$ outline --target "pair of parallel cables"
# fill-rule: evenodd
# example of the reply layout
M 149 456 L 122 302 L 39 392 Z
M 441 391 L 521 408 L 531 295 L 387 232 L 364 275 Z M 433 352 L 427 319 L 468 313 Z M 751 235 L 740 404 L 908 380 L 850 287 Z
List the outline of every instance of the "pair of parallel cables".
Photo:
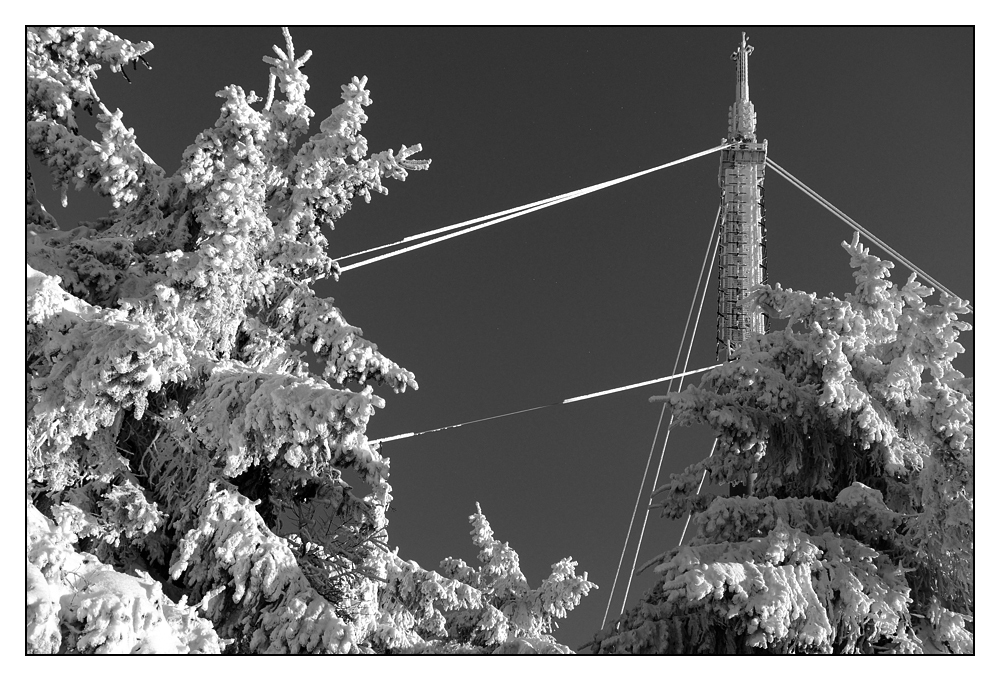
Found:
M 717 251 L 721 237 L 719 226 L 721 211 L 721 203 L 713 223 L 697 284 L 691 302 L 682 336 L 674 363 L 674 372 L 676 373 L 689 329 L 691 330 L 682 372 L 678 376 L 679 382 L 676 393 L 681 390 L 694 343 L 712 273 L 708 265 L 711 255 Z M 661 411 L 630 522 L 600 629 L 604 629 L 613 599 L 632 531 L 635 525 L 638 508 L 642 498 L 656 445 L 668 403 L 664 401 Z M 651 504 L 647 503 L 619 615 L 624 613 L 637 562 L 649 516 Z M 671 411 L 660 456 L 648 497 L 651 501 L 657 490 L 657 486 L 674 421 L 674 415 Z M 679 544 L 683 542 L 684 535 L 691 517 L 689 513 Z M 698 309 L 693 328 L 690 321 L 697 303 Z M 674 392 L 673 387 L 674 383 L 672 379 L 667 388 L 668 393 Z M 704 483 L 706 470 L 698 489 L 699 494 Z
M 338 262 L 384 249 L 401 245 L 436 235 L 446 233 L 441 236 L 361 261 L 355 262 L 341 267 L 341 273 L 370 264 L 465 234 L 591 193 L 725 149 L 735 145 L 727 143 L 661 165 L 608 181 L 474 219 L 414 235 L 392 243 L 356 252 L 336 259 Z
M 848 225 L 865 236 L 889 254 L 918 274 L 939 290 L 961 300 L 958 296 L 894 249 L 878 237 L 851 218 L 800 180 L 776 163 L 768 156 L 765 160 L 767 165 L 790 183 Z M 973 305 L 967 305 L 969 312 L 973 311 Z

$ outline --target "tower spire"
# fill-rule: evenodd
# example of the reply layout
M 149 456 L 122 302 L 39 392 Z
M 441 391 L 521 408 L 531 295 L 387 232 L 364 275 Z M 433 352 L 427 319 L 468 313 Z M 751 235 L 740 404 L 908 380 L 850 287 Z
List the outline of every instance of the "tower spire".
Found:
M 742 33 L 742 44 L 732 53 L 731 58 L 737 63 L 736 98 L 730 109 L 729 132 L 729 141 L 743 140 L 756 141 L 755 131 L 756 125 L 756 114 L 749 95 L 748 59 L 754 48 L 748 44 L 748 38 L 746 32 Z

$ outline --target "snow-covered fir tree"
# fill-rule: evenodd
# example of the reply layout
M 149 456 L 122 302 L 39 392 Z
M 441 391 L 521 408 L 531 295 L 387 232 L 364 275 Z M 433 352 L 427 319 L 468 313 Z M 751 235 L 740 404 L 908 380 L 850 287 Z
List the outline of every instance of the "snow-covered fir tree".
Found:
M 709 423 L 718 438 L 714 454 L 672 477 L 654 493 L 665 517 L 681 518 L 693 513 L 694 537 L 683 546 L 668 549 L 641 568 L 655 570 L 657 582 L 639 601 L 595 637 L 591 650 L 603 653 L 921 653 L 968 653 L 973 651 L 973 382 L 951 366 L 962 347 L 956 338 L 971 327 L 957 318 L 970 310 L 967 302 L 942 293 L 938 305 L 925 301 L 934 292 L 916 281 L 915 275 L 899 288 L 888 279 L 893 264 L 870 254 L 857 237 L 842 246 L 849 252 L 857 288 L 843 300 L 766 286 L 756 288 L 749 299 L 785 327 L 747 341 L 736 359 L 706 374 L 697 386 L 656 399 L 670 403 L 679 424 Z M 716 485 L 751 484 L 749 495 L 729 497 L 699 492 L 702 480 Z
M 435 573 L 388 550 L 389 463 L 365 437 L 369 418 L 385 403 L 373 388 L 416 389 L 415 375 L 385 357 L 312 285 L 339 274 L 322 230 L 342 216 L 356 197 L 387 192 L 382 183 L 430 165 L 414 158 L 420 145 L 370 154 L 360 130 L 371 102 L 365 77 L 343 86 L 342 103 L 308 136 L 313 111 L 306 105 L 305 53 L 297 58 L 287 29 L 284 49 L 274 47 L 266 99 L 232 84 L 217 93 L 224 101 L 219 119 L 185 150 L 179 170 L 170 177 L 141 150 L 121 111 L 109 111 L 93 87 L 102 64 L 114 72 L 139 61 L 153 48 L 92 28 L 46 28 L 27 31 L 27 142 L 67 201 L 67 190 L 90 188 L 113 201 L 107 218 L 61 227 L 36 197 L 30 166 L 26 181 L 27 652 L 570 652 L 551 637 L 552 628 L 594 585 L 566 558 L 538 588 L 529 588 L 512 548 L 497 540 L 479 508 L 470 519 L 481 566 L 447 558 Z M 94 115 L 100 139 L 87 139 L 76 124 L 81 115 Z M 350 469 L 372 489 L 359 499 L 342 477 Z M 293 531 L 279 530 L 281 517 L 297 518 Z M 307 349 L 323 369 L 312 374 Z

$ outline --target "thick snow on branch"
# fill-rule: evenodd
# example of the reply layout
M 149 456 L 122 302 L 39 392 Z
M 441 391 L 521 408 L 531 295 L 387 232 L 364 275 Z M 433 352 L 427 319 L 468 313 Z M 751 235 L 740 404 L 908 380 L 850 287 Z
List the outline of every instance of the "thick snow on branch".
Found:
M 98 29 L 47 28 L 27 30 L 27 144 L 60 189 L 88 187 L 112 199 L 113 211 L 102 219 L 63 230 L 39 202 L 30 168 L 26 174 L 26 367 L 28 548 L 26 649 L 30 652 L 257 652 L 567 652 L 548 632 L 593 586 L 567 558 L 538 589 L 528 589 L 513 551 L 495 541 L 483 516 L 476 514 L 476 544 L 489 553 L 486 568 L 456 577 L 422 570 L 389 551 L 386 512 L 392 498 L 388 462 L 364 436 L 370 418 L 384 403 L 375 388 L 417 389 L 414 375 L 381 354 L 314 285 L 338 274 L 324 230 L 345 214 L 355 197 L 387 192 L 382 180 L 401 180 L 430 163 L 413 158 L 420 144 L 370 155 L 361 130 L 372 102 L 364 77 L 342 87 L 342 101 L 310 138 L 309 84 L 290 34 L 265 62 L 270 66 L 267 102 L 234 84 L 219 90 L 221 114 L 183 153 L 179 170 L 169 178 L 141 149 L 122 112 L 104 107 L 92 85 L 102 62 L 117 71 L 152 50 Z M 81 135 L 77 120 L 95 114 L 99 140 Z M 341 473 L 357 473 L 365 489 L 354 492 Z M 321 367 L 311 374 L 310 351 Z
M 187 605 L 185 596 L 176 603 L 164 595 L 160 584 L 146 573 L 131 575 L 116 571 L 93 555 L 75 550 L 77 536 L 66 514 L 59 516 L 65 520 L 60 525 L 42 515 L 32 504 L 27 506 L 27 650 L 31 653 L 51 654 L 59 652 L 86 653 L 218 653 L 227 641 L 220 640 L 209 620 L 197 615 L 197 608 Z
M 533 654 L 570 653 L 570 649 L 556 642 L 551 635 L 556 619 L 564 618 L 597 585 L 575 574 L 576 563 L 569 557 L 553 565 L 553 573 L 536 589 L 531 589 L 519 568 L 519 556 L 510 546 L 495 539 L 491 528 L 477 503 L 477 512 L 470 517 L 473 543 L 479 550 L 479 568 L 470 566 L 460 559 L 448 558 L 441 562 L 440 573 L 423 569 L 413 561 L 405 561 L 390 553 L 387 565 L 387 584 L 381 595 L 382 614 L 372 639 L 377 649 L 411 653 L 447 652 L 452 653 Z

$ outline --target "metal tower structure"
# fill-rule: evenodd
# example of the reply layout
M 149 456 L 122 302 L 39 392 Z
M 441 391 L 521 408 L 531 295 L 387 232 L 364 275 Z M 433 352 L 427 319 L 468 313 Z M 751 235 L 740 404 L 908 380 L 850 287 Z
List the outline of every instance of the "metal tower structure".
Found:
M 744 31 L 741 45 L 731 56 L 737 65 L 736 100 L 730 108 L 728 137 L 721 141 L 738 145 L 721 151 L 719 182 L 721 190 L 721 234 L 718 253 L 719 283 L 718 303 L 717 354 L 720 361 L 732 360 L 738 346 L 752 333 L 764 333 L 767 329 L 767 321 L 762 313 L 747 311 L 741 304 L 752 286 L 767 282 L 766 264 L 763 186 L 767 141 L 758 144 L 756 134 L 756 113 L 749 96 L 748 59 L 753 50 Z

